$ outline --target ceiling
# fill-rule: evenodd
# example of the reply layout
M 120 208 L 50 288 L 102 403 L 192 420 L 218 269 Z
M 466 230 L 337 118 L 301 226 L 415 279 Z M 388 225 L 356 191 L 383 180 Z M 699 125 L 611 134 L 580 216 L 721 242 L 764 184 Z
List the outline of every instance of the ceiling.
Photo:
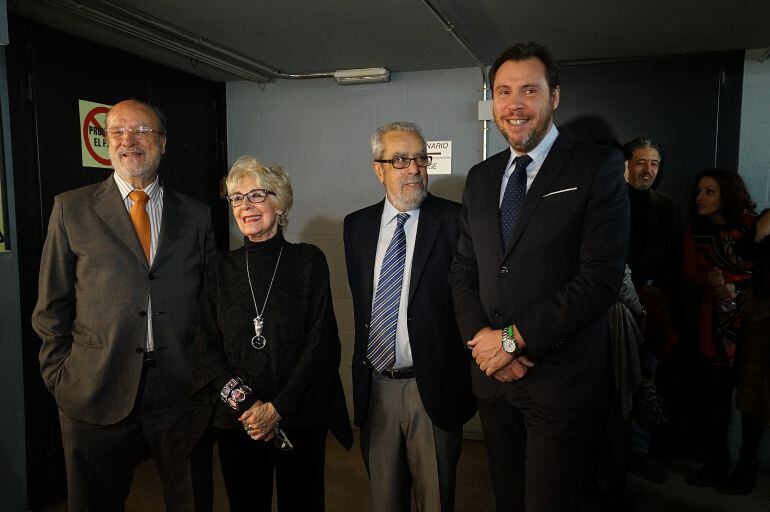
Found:
M 96 11 L 122 17 L 114 8 L 126 7 L 176 31 L 236 53 L 271 70 L 287 73 L 327 72 L 340 69 L 384 66 L 394 72 L 465 67 L 491 63 L 499 52 L 513 42 L 535 40 L 547 45 L 560 61 L 598 60 L 770 47 L 770 0 L 644 0 L 542 0 L 538 1 L 508 0 L 114 0 L 9 0 L 9 12 L 52 27 L 113 46 L 215 81 L 239 79 L 232 73 L 218 70 L 194 58 L 186 57 L 138 40 L 136 36 L 98 25 Z M 447 22 L 471 51 L 467 51 L 441 21 Z

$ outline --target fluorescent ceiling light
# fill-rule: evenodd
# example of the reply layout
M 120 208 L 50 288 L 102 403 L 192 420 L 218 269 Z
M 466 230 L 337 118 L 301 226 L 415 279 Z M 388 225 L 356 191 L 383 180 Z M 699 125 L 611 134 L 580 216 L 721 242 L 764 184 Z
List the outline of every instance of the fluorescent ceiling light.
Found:
M 383 67 L 376 67 L 374 68 L 367 68 L 340 70 L 334 72 L 334 78 L 337 83 L 341 85 L 346 85 L 390 82 L 390 71 Z

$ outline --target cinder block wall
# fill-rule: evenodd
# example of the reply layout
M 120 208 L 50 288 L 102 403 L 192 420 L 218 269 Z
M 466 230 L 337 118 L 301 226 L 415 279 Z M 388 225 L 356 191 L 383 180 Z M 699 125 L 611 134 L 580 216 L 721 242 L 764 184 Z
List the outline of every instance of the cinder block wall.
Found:
M 761 56 L 764 50 L 749 50 L 746 54 L 744 73 L 739 162 L 740 160 L 740 171 L 746 181 L 753 199 L 757 202 L 760 210 L 770 207 L 770 58 L 760 63 Z

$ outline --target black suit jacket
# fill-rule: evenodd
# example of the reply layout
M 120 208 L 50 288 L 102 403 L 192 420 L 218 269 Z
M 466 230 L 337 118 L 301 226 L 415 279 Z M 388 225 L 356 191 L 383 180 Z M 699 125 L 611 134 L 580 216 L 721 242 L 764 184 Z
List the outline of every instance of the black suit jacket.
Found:
M 546 407 L 591 408 L 604 406 L 607 389 L 608 328 L 604 313 L 617 297 L 623 274 L 628 242 L 629 211 L 621 153 L 607 148 L 578 141 L 561 132 L 528 191 L 509 247 L 502 249 L 499 228 L 498 205 L 503 173 L 511 151 L 502 152 L 473 167 L 468 174 L 463 200 L 460 235 L 450 277 L 461 335 L 468 340 L 485 325 L 496 329 L 515 323 L 520 331 L 535 365 L 521 381 L 504 386 L 525 386 L 531 398 Z M 501 385 L 472 365 L 473 388 L 479 398 L 492 398 Z
M 448 280 L 448 276 L 458 234 L 460 204 L 430 195 L 421 204 L 410 281 L 408 315 L 408 329 L 418 389 L 425 408 L 432 421 L 441 428 L 447 430 L 460 428 L 475 413 L 475 403 L 470 384 L 470 360 L 457 329 Z M 344 237 L 348 279 L 353 299 L 355 323 L 355 345 L 352 366 L 355 418 L 356 425 L 361 426 L 365 423 L 369 404 L 372 371 L 366 357 L 372 304 L 375 258 L 381 218 L 385 200 L 350 214 L 344 219 Z

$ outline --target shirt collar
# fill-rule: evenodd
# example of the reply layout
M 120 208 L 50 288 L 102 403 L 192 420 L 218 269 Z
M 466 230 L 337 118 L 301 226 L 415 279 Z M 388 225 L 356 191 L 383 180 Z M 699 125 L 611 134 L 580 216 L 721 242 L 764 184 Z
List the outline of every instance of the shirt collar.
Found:
M 533 160 L 529 168 L 539 169 L 544 162 L 551 148 L 558 137 L 559 131 L 552 122 L 549 129 L 549 130 L 540 142 L 534 149 L 527 153 Z M 511 170 L 514 159 L 521 155 L 509 146 L 510 151 L 510 155 L 508 163 L 505 169 L 505 173 L 513 172 Z
M 408 213 L 411 219 L 419 217 L 420 207 L 405 212 L 401 212 L 393 206 L 390 202 L 386 197 L 384 202 L 384 206 L 383 211 L 381 222 L 381 226 L 387 226 L 395 218 L 397 214 L 402 213 Z
M 148 194 L 150 201 L 156 202 L 160 199 L 161 187 L 157 174 L 155 179 L 151 184 L 144 188 L 144 192 Z M 119 189 L 122 198 L 125 202 L 126 198 L 135 188 L 120 177 L 117 173 L 113 172 L 113 177 Z

